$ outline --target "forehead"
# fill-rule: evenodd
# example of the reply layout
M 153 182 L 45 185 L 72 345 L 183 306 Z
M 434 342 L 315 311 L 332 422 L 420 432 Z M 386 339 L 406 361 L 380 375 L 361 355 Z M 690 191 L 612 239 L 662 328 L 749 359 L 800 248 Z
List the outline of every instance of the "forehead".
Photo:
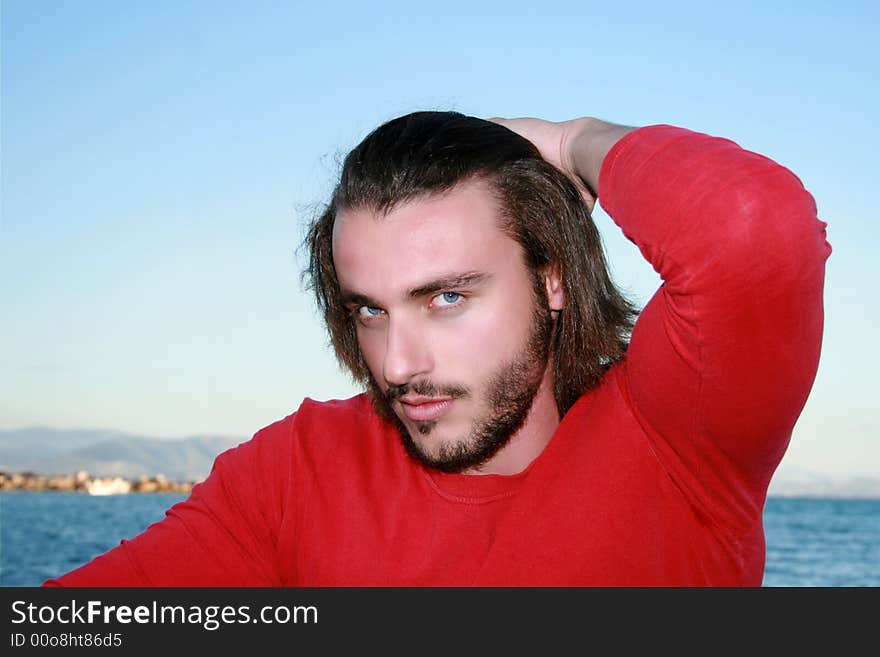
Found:
M 525 268 L 520 245 L 500 228 L 504 222 L 496 200 L 487 183 L 480 181 L 468 181 L 443 194 L 420 197 L 395 206 L 387 215 L 371 209 L 342 210 L 336 218 L 333 234 L 333 256 L 336 272 L 343 289 L 374 295 L 381 293 L 393 294 L 417 287 L 430 280 L 464 272 L 480 272 L 494 274 L 514 266 Z

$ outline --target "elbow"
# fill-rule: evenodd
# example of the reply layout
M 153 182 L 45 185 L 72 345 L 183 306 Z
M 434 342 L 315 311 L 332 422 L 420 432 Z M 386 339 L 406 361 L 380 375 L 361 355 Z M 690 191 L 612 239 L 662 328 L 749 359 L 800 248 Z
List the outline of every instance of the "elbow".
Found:
M 777 284 L 785 280 L 798 281 L 824 270 L 824 264 L 831 252 L 831 247 L 827 240 L 826 223 L 818 218 L 816 203 L 797 177 L 787 169 L 765 159 L 765 166 L 728 187 L 714 202 L 719 205 L 713 214 L 725 225 L 720 227 L 723 243 L 714 249 L 724 268 L 754 282 L 772 280 Z

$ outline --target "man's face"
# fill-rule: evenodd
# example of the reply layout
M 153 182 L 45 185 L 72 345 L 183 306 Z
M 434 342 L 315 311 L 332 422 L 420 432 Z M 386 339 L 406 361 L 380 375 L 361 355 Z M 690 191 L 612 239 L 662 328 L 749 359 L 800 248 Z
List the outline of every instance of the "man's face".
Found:
M 515 435 L 529 434 L 530 422 L 546 421 L 551 412 L 529 413 L 536 398 L 544 409 L 552 403 L 552 375 L 547 364 L 552 323 L 549 307 L 561 308 L 561 293 L 545 287 L 545 279 L 535 277 L 526 266 L 521 246 L 501 230 L 496 202 L 484 182 L 468 182 L 443 195 L 420 198 L 397 206 L 387 217 L 365 209 L 342 211 L 335 222 L 333 238 L 334 263 L 345 303 L 355 323 L 359 344 L 372 378 L 371 394 L 379 412 L 397 422 L 408 451 L 429 466 L 455 473 L 493 464 Z

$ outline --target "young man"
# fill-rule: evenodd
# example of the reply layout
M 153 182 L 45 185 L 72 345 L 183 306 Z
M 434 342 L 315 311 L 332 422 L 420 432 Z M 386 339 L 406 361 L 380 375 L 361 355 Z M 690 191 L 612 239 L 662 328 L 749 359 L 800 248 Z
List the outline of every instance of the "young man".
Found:
M 633 129 L 588 118 L 559 123 L 528 119 L 486 121 L 454 113 L 420 112 L 396 119 L 378 128 L 349 154 L 331 202 L 309 231 L 311 281 L 337 356 L 369 392 L 345 401 L 304 402 L 296 412 L 217 458 L 210 477 L 143 534 L 48 584 L 83 586 L 761 585 L 765 551 L 762 512 L 767 489 L 816 374 L 822 335 L 824 263 L 831 251 L 811 197 L 790 171 L 731 142 L 664 125 Z M 639 316 L 612 284 L 589 212 L 596 198 L 665 281 Z

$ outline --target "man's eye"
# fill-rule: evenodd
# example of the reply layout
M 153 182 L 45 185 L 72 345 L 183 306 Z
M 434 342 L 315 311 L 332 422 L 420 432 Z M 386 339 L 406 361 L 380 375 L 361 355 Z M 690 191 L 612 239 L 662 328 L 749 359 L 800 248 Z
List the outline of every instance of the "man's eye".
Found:
M 436 305 L 440 307 L 457 305 L 463 298 L 461 294 L 454 292 L 445 292 L 435 296 L 434 299 Z
M 369 319 L 377 316 L 382 313 L 382 309 L 376 307 L 366 306 L 360 306 L 357 311 L 359 317 Z

